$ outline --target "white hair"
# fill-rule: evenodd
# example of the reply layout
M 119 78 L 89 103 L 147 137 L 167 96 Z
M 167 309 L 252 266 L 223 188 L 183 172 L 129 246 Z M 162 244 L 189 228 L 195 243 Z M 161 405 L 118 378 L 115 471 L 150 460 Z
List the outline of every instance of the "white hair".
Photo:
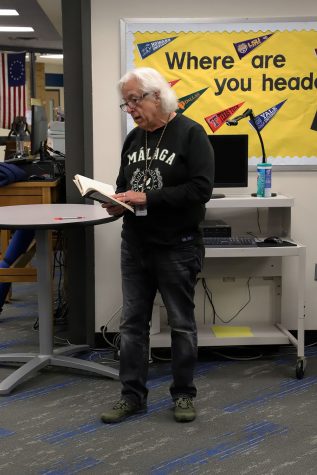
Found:
M 125 83 L 132 79 L 136 79 L 140 84 L 141 90 L 145 93 L 153 93 L 158 92 L 160 98 L 162 110 L 164 113 L 168 113 L 173 112 L 178 108 L 178 101 L 175 93 L 163 76 L 156 70 L 152 68 L 145 67 L 141 67 L 128 72 L 122 76 L 119 82 L 119 87 L 121 91 L 125 84 Z

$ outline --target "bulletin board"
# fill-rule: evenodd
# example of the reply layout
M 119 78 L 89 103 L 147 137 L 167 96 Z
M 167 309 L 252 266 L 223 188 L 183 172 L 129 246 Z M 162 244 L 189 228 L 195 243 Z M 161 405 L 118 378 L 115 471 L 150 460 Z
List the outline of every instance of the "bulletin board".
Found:
M 249 163 L 252 169 L 262 159 L 259 139 L 248 117 L 239 121 L 236 127 L 229 127 L 226 123 L 251 108 L 263 140 L 268 161 L 278 169 L 317 169 L 317 18 L 264 19 L 183 19 L 121 19 L 121 74 L 136 67 L 152 67 L 160 71 L 176 92 L 178 99 L 178 113 L 182 113 L 200 123 L 208 134 L 249 134 Z M 124 135 L 135 126 L 128 113 L 122 117 Z

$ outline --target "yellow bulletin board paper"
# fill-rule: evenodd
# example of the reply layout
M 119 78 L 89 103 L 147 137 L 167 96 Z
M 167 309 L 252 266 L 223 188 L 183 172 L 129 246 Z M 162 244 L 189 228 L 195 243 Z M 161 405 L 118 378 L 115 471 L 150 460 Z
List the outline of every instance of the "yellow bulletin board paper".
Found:
M 244 337 L 251 337 L 254 335 L 253 334 L 250 327 L 244 326 L 223 326 L 215 325 L 211 328 L 214 334 L 217 338 Z
M 175 91 L 179 101 L 179 112 L 202 124 L 208 134 L 249 134 L 249 165 L 255 165 L 262 157 L 258 138 L 249 120 L 241 120 L 237 128 L 228 128 L 225 122 L 251 108 L 265 143 L 269 162 L 275 165 L 317 165 L 316 147 L 317 127 L 317 24 L 316 19 L 295 22 L 289 19 L 276 21 L 233 21 L 227 24 L 219 23 L 173 22 L 162 25 L 158 22 L 128 24 L 126 34 L 127 61 L 126 69 L 133 67 L 153 67 L 163 74 Z M 133 127 L 133 122 L 128 124 L 128 130 Z

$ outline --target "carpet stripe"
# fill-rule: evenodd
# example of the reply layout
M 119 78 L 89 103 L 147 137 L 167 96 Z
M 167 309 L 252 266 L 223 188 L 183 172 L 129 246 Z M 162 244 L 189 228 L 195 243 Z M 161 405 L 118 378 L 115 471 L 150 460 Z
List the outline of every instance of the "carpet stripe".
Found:
M 7 429 L 3 428 L 0 427 L 0 438 L 2 438 L 10 436 L 15 434 L 15 433 Z
M 282 389 L 275 391 L 265 393 L 255 398 L 249 399 L 233 404 L 224 407 L 224 412 L 238 412 L 249 409 L 251 407 L 260 405 L 266 403 L 271 400 L 276 399 L 281 399 L 286 396 L 299 394 L 307 390 L 317 383 L 317 377 L 308 377 L 301 380 L 293 380 L 288 382 L 282 383 Z
M 84 457 L 86 458 L 79 457 L 78 459 L 74 459 L 71 463 L 66 464 L 64 463 L 60 463 L 48 469 L 41 470 L 38 475 L 71 475 L 76 474 L 80 472 L 97 466 L 102 463 L 102 461 L 95 459 L 91 457 Z
M 208 463 L 212 457 L 217 458 L 217 460 L 224 460 L 230 457 L 241 454 L 248 450 L 253 449 L 263 442 L 269 437 L 282 435 L 286 433 L 288 429 L 287 428 L 271 422 L 264 421 L 253 426 L 248 426 L 233 435 L 239 439 L 230 441 L 225 440 L 213 447 L 202 449 L 168 461 L 156 467 L 153 467 L 151 471 L 151 475 L 167 475 L 178 470 L 189 469 L 189 466 L 195 466 Z
M 46 386 L 35 389 L 20 392 L 20 393 L 7 396 L 2 396 L 0 399 L 0 407 L 4 407 L 9 405 L 17 401 L 23 401 L 37 397 L 41 397 L 54 391 L 60 390 L 73 385 L 77 384 L 83 380 L 81 379 L 72 379 L 66 380 L 64 382 L 56 384 Z

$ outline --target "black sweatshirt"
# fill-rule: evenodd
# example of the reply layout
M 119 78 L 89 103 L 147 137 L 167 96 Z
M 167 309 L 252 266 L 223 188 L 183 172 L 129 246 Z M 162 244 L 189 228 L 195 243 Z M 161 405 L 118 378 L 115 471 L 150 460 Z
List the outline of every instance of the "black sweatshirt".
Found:
M 205 215 L 205 204 L 210 198 L 212 193 L 214 177 L 214 154 L 206 133 L 201 125 L 185 116 L 179 114 L 168 123 L 162 138 L 155 157 L 151 160 L 164 127 L 147 133 L 148 161 L 148 169 L 145 190 L 147 197 L 147 216 L 137 216 L 127 210 L 124 215 L 122 235 L 125 239 L 147 244 L 171 245 L 199 239 L 200 235 L 199 226 Z M 137 126 L 128 135 L 123 145 L 120 170 L 117 180 L 117 193 L 129 190 L 142 191 L 145 171 L 145 142 L 146 132 Z

